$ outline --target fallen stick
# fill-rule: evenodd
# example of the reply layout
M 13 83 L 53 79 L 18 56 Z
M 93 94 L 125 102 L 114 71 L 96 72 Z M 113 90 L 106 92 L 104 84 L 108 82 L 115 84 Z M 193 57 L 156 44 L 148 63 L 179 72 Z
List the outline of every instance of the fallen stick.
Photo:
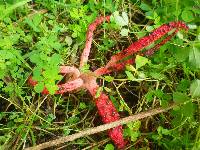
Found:
M 117 121 L 102 125 L 93 128 L 89 128 L 78 133 L 73 134 L 68 136 L 62 137 L 55 140 L 52 140 L 48 142 L 43 143 L 33 147 L 25 148 L 25 150 L 40 150 L 54 146 L 67 142 L 73 141 L 79 138 L 90 135 L 104 131 L 121 125 L 129 123 L 135 121 L 151 116 L 161 113 L 165 112 L 177 106 L 176 104 L 173 104 L 166 108 L 161 108 L 161 107 L 154 109 L 139 113 L 135 115 L 132 115 L 128 117 L 122 118 L 124 119 L 117 120 Z

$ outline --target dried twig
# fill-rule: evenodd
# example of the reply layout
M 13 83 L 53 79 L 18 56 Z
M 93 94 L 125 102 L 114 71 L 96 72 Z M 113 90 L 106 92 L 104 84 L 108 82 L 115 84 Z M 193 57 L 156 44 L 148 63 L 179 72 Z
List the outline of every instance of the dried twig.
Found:
M 25 150 L 39 150 L 54 146 L 67 142 L 73 141 L 74 140 L 85 136 L 90 135 L 104 131 L 118 126 L 121 125 L 138 120 L 151 116 L 161 113 L 165 112 L 173 108 L 178 105 L 173 104 L 172 105 L 166 108 L 158 108 L 146 111 L 147 112 L 138 113 L 138 114 L 127 117 L 124 118 L 117 121 L 102 125 L 82 131 L 78 133 L 73 134 L 65 137 L 58 138 L 58 139 L 43 143 L 33 147 L 26 148 Z

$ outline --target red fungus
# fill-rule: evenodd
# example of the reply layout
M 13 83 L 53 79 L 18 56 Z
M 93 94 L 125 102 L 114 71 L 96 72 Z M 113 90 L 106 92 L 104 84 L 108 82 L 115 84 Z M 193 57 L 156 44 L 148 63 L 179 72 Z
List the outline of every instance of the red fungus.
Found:
M 86 42 L 85 47 L 82 53 L 80 60 L 80 67 L 83 67 L 86 62 L 87 64 L 87 62 L 89 55 L 90 51 L 93 38 L 93 33 L 95 29 L 96 31 L 97 26 L 101 24 L 103 23 L 101 22 L 108 21 L 110 20 L 110 16 L 106 16 L 106 17 L 101 16 L 101 17 L 96 18 L 96 20 L 92 23 L 89 25 L 87 32 L 86 38 Z
M 102 92 L 101 92 L 99 97 L 97 98 L 95 98 L 96 107 L 97 107 L 99 115 L 101 116 L 102 120 L 104 123 L 108 123 L 116 121 L 120 119 L 120 116 L 113 104 L 111 100 L 109 99 L 107 95 L 106 95 Z M 126 142 L 123 137 L 123 133 L 122 126 L 118 126 L 114 128 L 109 130 L 108 133 L 110 137 L 115 144 L 119 149 L 123 148 L 126 144 Z M 93 93 L 96 94 L 97 90 L 97 88 L 95 88 L 91 94 Z
M 97 99 L 96 96 L 97 90 L 99 87 L 96 81 L 96 78 L 101 75 L 124 69 L 125 65 L 134 63 L 136 59 L 132 58 L 123 61 L 123 59 L 141 50 L 147 46 L 161 38 L 174 29 L 176 30 L 172 34 L 167 36 L 159 43 L 152 48 L 141 54 L 149 56 L 151 55 L 164 44 L 168 41 L 177 33 L 179 29 L 183 29 L 187 30 L 188 28 L 184 23 L 179 21 L 180 22 L 172 22 L 168 24 L 165 24 L 156 29 L 150 34 L 146 36 L 131 44 L 128 48 L 111 57 L 110 61 L 108 62 L 106 66 L 100 68 L 93 72 L 85 73 L 81 74 L 77 68 L 68 66 L 60 66 L 60 73 L 65 74 L 72 74 L 72 80 L 68 81 L 67 83 L 58 85 L 59 90 L 54 94 L 61 94 L 75 90 L 80 88 L 84 88 L 88 90 L 93 97 L 94 97 L 96 106 L 97 106 L 98 112 L 102 119 L 103 123 L 109 123 L 120 119 L 120 116 L 112 103 L 109 99 L 108 96 L 101 92 L 100 95 Z M 104 21 L 110 21 L 110 15 L 105 17 L 101 17 L 97 18 L 94 22 L 90 24 L 87 31 L 85 47 L 81 56 L 80 63 L 80 67 L 83 67 L 85 63 L 87 63 L 88 58 L 92 42 L 94 29 Z M 122 126 L 119 126 L 109 130 L 108 133 L 110 137 L 116 146 L 120 149 L 124 147 L 126 143 L 124 139 L 123 140 L 123 135 Z M 37 85 L 37 82 L 30 77 L 28 80 L 28 83 L 33 86 Z M 45 87 L 42 93 L 44 94 L 48 94 L 48 91 Z
M 128 56 L 129 56 L 139 51 L 140 51 L 151 44 L 159 39 L 174 29 L 176 29 L 175 33 L 178 31 L 176 30 L 183 29 L 188 30 L 188 28 L 184 23 L 179 21 L 180 22 L 172 22 L 168 24 L 165 24 L 156 29 L 149 35 L 144 37 L 133 43 L 127 48 L 124 50 L 123 50 L 115 55 L 111 57 L 110 61 L 107 63 L 106 68 L 108 68 L 109 67 Z M 165 40 L 163 44 L 167 42 L 171 37 L 170 38 Z

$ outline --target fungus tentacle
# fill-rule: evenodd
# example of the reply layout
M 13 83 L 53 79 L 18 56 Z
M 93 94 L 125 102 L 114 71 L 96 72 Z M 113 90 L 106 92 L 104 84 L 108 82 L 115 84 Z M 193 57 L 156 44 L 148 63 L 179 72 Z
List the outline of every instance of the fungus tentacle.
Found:
M 105 21 L 110 21 L 110 16 L 106 16 L 106 17 L 101 16 L 101 17 L 96 18 L 96 20 L 88 26 L 86 37 L 86 42 L 85 47 L 82 53 L 80 60 L 80 68 L 84 66 L 85 62 L 86 64 L 89 56 L 90 51 L 93 38 L 93 33 L 95 29 L 96 31 L 97 26 L 101 24 Z
M 105 67 L 107 68 L 111 67 L 119 61 L 139 51 L 140 51 L 154 42 L 166 35 L 166 34 L 174 29 L 175 29 L 174 33 L 181 29 L 188 30 L 188 27 L 183 22 L 179 21 L 177 22 L 170 22 L 169 24 L 165 24 L 156 29 L 151 33 L 147 36 L 144 37 L 133 43 L 127 48 L 116 54 L 117 55 L 112 56 L 110 60 Z M 167 36 L 169 37 L 162 41 L 164 42 L 160 44 L 154 49 L 158 48 L 172 38 L 175 34 L 172 34 L 172 36 Z
M 96 106 L 98 110 L 99 115 L 100 115 L 103 122 L 104 123 L 108 123 L 116 121 L 120 119 L 120 116 L 113 104 L 111 100 L 109 99 L 107 95 L 102 92 L 101 92 L 99 97 L 95 98 L 95 96 L 97 92 L 98 87 L 94 88 L 92 93 L 90 94 L 94 96 Z M 123 130 L 121 125 L 119 126 L 118 126 L 109 130 L 108 129 L 108 134 L 111 139 L 116 146 L 120 149 L 124 147 L 126 144 L 126 142 L 123 137 Z

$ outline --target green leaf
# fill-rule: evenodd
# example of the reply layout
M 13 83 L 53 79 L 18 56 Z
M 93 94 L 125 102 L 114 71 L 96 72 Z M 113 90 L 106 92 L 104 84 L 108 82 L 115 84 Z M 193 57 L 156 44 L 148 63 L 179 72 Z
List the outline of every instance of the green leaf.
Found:
M 72 38 L 68 36 L 66 36 L 65 39 L 65 41 L 69 47 L 72 43 Z
M 123 36 L 128 36 L 129 30 L 124 28 L 120 30 L 122 31 L 119 33 Z
M 193 12 L 189 10 L 184 10 L 181 15 L 182 19 L 186 22 L 190 22 L 194 20 Z
M 122 17 L 120 16 L 116 16 L 115 19 L 116 24 L 118 24 L 120 26 L 125 26 L 126 24 Z
M 179 32 L 176 34 L 179 39 L 183 40 L 184 38 L 183 34 L 180 32 Z
M 18 2 L 12 5 L 11 5 L 5 9 L 6 8 L 0 8 L 0 12 L 1 10 L 0 15 L 0 20 L 4 19 L 8 14 L 12 13 L 12 11 L 19 7 L 20 7 L 31 1 L 32 0 L 22 0 Z M 2 6 L 1 4 L 0 6 Z
M 88 107 L 87 106 L 84 102 L 80 102 L 79 107 L 80 109 L 84 109 Z
M 42 18 L 43 18 L 41 14 L 35 14 L 33 18 L 33 22 L 35 26 L 38 26 L 42 20 Z
M 15 119 L 14 120 L 15 123 L 23 122 L 24 120 L 24 118 L 17 118 Z
M 151 10 L 151 7 L 148 5 L 142 2 L 140 6 L 139 6 L 142 10 L 149 11 Z
M 159 99 L 163 99 L 164 95 L 164 92 L 160 89 L 156 89 L 158 90 L 154 91 L 155 97 L 156 95 Z
M 185 102 L 189 100 L 189 97 L 184 93 L 178 92 L 174 92 L 173 95 L 173 101 L 176 103 L 181 103 Z
M 89 72 L 90 65 L 88 64 L 84 64 L 83 68 L 82 66 L 81 68 L 81 72 L 85 73 Z
M 53 54 L 49 62 L 50 65 L 55 66 L 59 64 L 61 60 L 61 56 L 58 54 Z
M 33 80 L 40 81 L 44 80 L 43 79 L 43 77 L 41 75 L 42 69 L 39 67 L 35 67 L 33 71 Z
M 41 61 L 40 56 L 41 55 L 35 54 L 34 54 L 30 56 L 30 60 L 31 62 L 36 64 L 40 62 Z
M 125 71 L 126 74 L 128 78 L 128 80 L 134 81 L 136 79 L 132 73 L 128 71 Z
M 146 97 L 147 102 L 152 102 L 154 98 L 154 90 L 152 90 L 148 91 L 145 95 L 145 99 Z
M 111 144 L 107 144 L 105 148 L 103 149 L 106 150 L 114 150 L 114 146 Z
M 70 124 L 74 124 L 80 121 L 80 118 L 76 116 L 73 116 L 71 117 L 66 121 Z
M 183 115 L 183 116 L 193 118 L 193 117 L 195 110 L 195 109 L 194 105 L 191 101 L 187 103 L 182 106 L 180 110 Z
M 136 69 L 138 69 L 142 67 L 148 63 L 149 63 L 149 60 L 146 58 L 139 55 L 137 55 L 135 60 L 136 62 Z
M 108 82 L 112 82 L 114 79 L 114 77 L 110 76 L 104 76 L 104 80 L 106 80 Z
M 190 86 L 190 94 L 193 95 L 191 96 L 195 98 L 196 97 L 200 97 L 200 80 L 196 79 L 197 80 L 194 80 Z
M 95 98 L 98 98 L 101 94 L 102 90 L 103 92 L 103 87 L 99 87 L 95 96 Z
M 47 68 L 46 70 L 42 72 L 43 77 L 46 79 L 51 79 L 53 76 L 55 72 L 50 69 Z M 48 67 L 48 66 L 47 65 L 47 67 Z M 53 69 L 54 69 L 54 68 L 53 67 Z
M 197 25 L 195 24 L 188 24 L 186 25 L 190 28 L 189 29 L 195 30 L 193 29 L 197 29 Z
M 127 123 L 127 125 L 131 130 L 135 130 L 135 131 L 139 130 L 139 129 L 141 126 L 141 121 L 137 121 L 139 120 L 133 122 Z
M 200 68 L 200 50 L 199 45 L 195 44 L 197 45 L 193 44 L 191 47 L 189 54 L 189 61 L 192 67 L 196 68 Z
M 133 65 L 127 65 L 126 68 L 128 71 L 135 72 L 137 71 Z
M 138 79 L 145 79 L 146 77 L 145 73 L 143 71 L 139 71 L 138 73 L 137 71 L 138 77 Z
M 135 142 L 140 135 L 140 132 L 136 131 L 134 132 L 132 132 L 131 135 L 131 141 L 134 142 Z
M 25 18 L 25 22 L 36 32 L 40 32 L 40 28 L 39 30 L 38 26 L 35 25 L 31 19 L 27 18 Z
M 47 89 L 51 95 L 55 94 L 55 91 L 58 90 L 58 86 L 54 84 L 45 84 L 45 85 Z
M 141 122 L 139 121 L 134 121 L 136 122 L 131 122 L 127 124 L 128 128 L 126 130 L 125 128 L 124 135 L 125 136 L 131 137 L 131 141 L 134 142 L 135 142 L 140 135 L 139 129 L 141 125 Z
M 128 14 L 126 12 L 122 12 L 122 16 L 124 21 L 126 24 L 127 26 L 129 22 L 128 18 Z
M 44 87 L 44 83 L 43 82 L 39 82 L 35 87 L 34 85 L 34 88 L 37 93 L 41 93 L 43 91 Z
M 174 57 L 175 55 L 175 57 L 178 63 L 179 62 L 184 62 L 189 56 L 190 49 L 187 47 L 183 48 L 177 48 Z
M 152 72 L 154 71 L 150 72 L 149 71 L 149 75 L 153 78 L 159 80 L 163 80 L 167 78 L 164 74 L 156 72 Z
M 182 92 L 186 92 L 190 85 L 190 81 L 185 79 L 182 79 L 178 85 L 177 86 L 176 90 Z
M 109 92 L 113 92 L 112 91 L 110 88 L 106 87 L 104 87 L 104 90 L 109 93 Z
M 63 132 L 64 134 L 64 136 L 66 136 L 70 134 L 70 130 L 68 126 L 64 126 Z
M 45 117 L 45 120 L 50 123 L 51 122 L 57 117 L 51 113 L 49 114 Z
M 120 16 L 118 11 L 117 11 L 113 13 L 114 21 L 115 19 L 116 24 L 122 27 L 128 25 L 128 16 L 126 12 L 122 12 L 122 16 Z
M 111 95 L 110 96 L 109 95 L 110 99 L 114 105 L 114 106 L 118 111 L 119 109 L 119 104 L 115 97 Z
M 165 129 L 161 126 L 160 126 L 157 128 L 158 134 L 163 135 L 169 135 L 170 133 L 171 132 L 167 129 Z
M 155 27 L 147 25 L 146 27 L 146 31 L 151 32 L 155 29 L 153 28 Z

